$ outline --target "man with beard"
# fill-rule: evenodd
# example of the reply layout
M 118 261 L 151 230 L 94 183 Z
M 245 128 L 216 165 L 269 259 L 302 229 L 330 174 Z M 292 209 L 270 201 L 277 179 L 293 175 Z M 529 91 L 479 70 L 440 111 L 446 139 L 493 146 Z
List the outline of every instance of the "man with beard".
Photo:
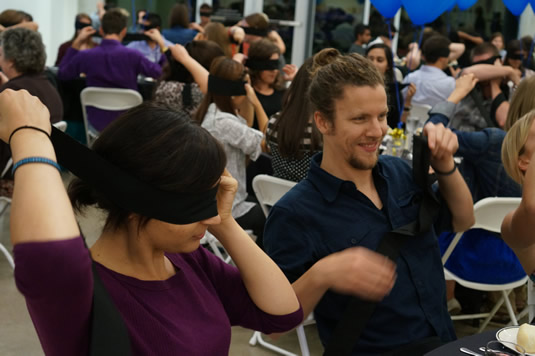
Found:
M 399 249 L 399 256 L 394 262 L 374 251 L 385 233 L 418 220 L 423 188 L 414 182 L 411 168 L 398 157 L 378 156 L 379 146 L 387 131 L 387 98 L 382 77 L 370 61 L 356 54 L 343 56 L 335 49 L 324 49 L 313 58 L 317 67 L 308 92 L 313 108 L 315 123 L 323 137 L 323 152 L 313 156 L 308 177 L 299 183 L 272 208 L 265 229 L 265 249 L 292 282 L 306 315 L 313 310 L 323 346 L 327 345 L 338 322 L 345 313 L 351 295 L 378 303 L 353 349 L 353 355 L 381 354 L 398 350 L 403 354 L 417 355 L 456 338 L 446 304 L 445 282 L 436 233 L 442 231 L 464 231 L 474 223 L 471 195 L 453 160 L 453 153 L 459 148 L 456 136 L 442 125 L 427 124 L 424 128 L 431 155 L 431 164 L 437 175 L 440 210 L 430 230 L 408 239 Z M 420 353 L 411 347 L 424 343 Z

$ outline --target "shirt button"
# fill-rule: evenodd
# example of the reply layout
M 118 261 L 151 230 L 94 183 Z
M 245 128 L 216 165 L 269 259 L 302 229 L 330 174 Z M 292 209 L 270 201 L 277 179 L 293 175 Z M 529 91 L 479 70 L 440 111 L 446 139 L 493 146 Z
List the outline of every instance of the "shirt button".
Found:
M 357 242 L 356 239 L 353 238 L 352 240 L 351 238 L 351 242 L 354 246 Z

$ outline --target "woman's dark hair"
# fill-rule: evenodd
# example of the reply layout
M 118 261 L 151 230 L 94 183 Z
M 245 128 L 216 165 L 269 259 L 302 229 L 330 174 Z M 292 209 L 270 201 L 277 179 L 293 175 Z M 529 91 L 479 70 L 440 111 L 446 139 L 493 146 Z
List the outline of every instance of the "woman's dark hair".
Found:
M 211 189 L 218 181 L 226 165 L 226 159 L 223 147 L 207 131 L 191 120 L 189 116 L 166 107 L 152 103 L 144 103 L 123 114 L 109 125 L 101 134 L 92 147 L 94 151 L 113 164 L 140 180 L 164 191 L 177 192 L 200 193 Z M 95 204 L 108 213 L 105 229 L 116 229 L 124 225 L 131 213 L 120 207 L 79 179 L 74 179 L 68 189 L 71 202 L 77 211 L 85 206 Z M 138 227 L 143 227 L 151 218 L 142 216 Z
M 175 81 L 185 83 L 182 94 L 182 103 L 184 108 L 190 108 L 193 104 L 192 100 L 191 85 L 194 80 L 190 72 L 179 62 L 173 59 L 173 60 L 167 62 L 162 68 L 162 75 L 158 81 Z M 185 45 L 185 47 L 190 56 L 208 70 L 214 58 L 225 55 L 224 54 L 220 47 L 215 43 L 211 41 L 193 41 Z M 159 82 L 154 88 L 153 97 L 155 91 L 159 86 Z
M 214 59 L 224 55 L 223 50 L 215 43 L 211 41 L 193 41 L 185 45 L 185 47 L 190 56 L 208 70 L 209 70 Z M 170 62 L 166 63 L 162 69 L 162 75 L 159 80 L 172 81 L 177 81 L 185 83 L 189 83 L 193 82 L 193 78 L 190 72 L 178 61 L 173 60 Z
M 89 20 L 89 24 L 93 24 L 92 23 L 91 17 L 88 14 L 84 13 L 80 13 L 75 16 L 75 21 L 77 22 L 83 20 L 83 19 L 88 20 Z M 72 41 L 74 41 L 76 38 L 79 32 L 78 30 L 75 30 L 74 34 L 71 40 Z
M 395 78 L 394 73 L 394 69 L 393 71 L 394 65 L 392 56 L 392 52 L 390 48 L 390 47 L 382 43 L 378 43 L 371 46 L 366 49 L 366 58 L 371 50 L 379 48 L 379 49 L 383 49 L 387 62 L 388 65 L 385 74 L 385 80 L 386 84 L 393 83 L 394 83 Z
M 214 59 L 210 68 L 210 74 L 219 78 L 234 81 L 245 80 L 245 72 L 244 67 L 241 63 L 223 56 Z M 235 115 L 236 111 L 232 104 L 231 96 L 217 95 L 208 91 L 204 97 L 195 115 L 195 119 L 200 125 L 203 121 L 209 106 L 211 103 L 215 103 L 217 107 L 220 111 L 229 113 Z
M 271 41 L 264 38 L 259 40 L 252 43 L 249 48 L 248 53 L 248 59 L 253 60 L 269 60 L 272 55 L 276 53 L 281 57 L 281 53 L 279 47 Z M 277 90 L 281 90 L 284 89 L 284 81 L 281 74 L 279 69 L 278 75 L 274 83 L 269 86 Z M 260 80 L 260 75 L 263 70 L 248 69 L 249 75 L 250 73 L 251 83 L 254 85 L 256 81 Z
M 303 155 L 303 143 L 308 125 L 312 119 L 312 112 L 307 95 L 304 95 L 310 85 L 311 79 L 310 71 L 313 65 L 313 58 L 308 58 L 300 68 L 283 98 L 282 107 L 282 111 L 276 119 L 274 123 L 273 132 L 277 132 L 277 138 L 278 148 L 281 156 L 301 159 Z M 320 150 L 321 146 L 321 135 L 313 123 L 312 130 L 310 150 L 313 152 Z
M 177 4 L 172 7 L 169 17 L 169 27 L 174 28 L 172 27 L 180 26 L 183 28 L 188 28 L 190 24 L 189 17 L 189 11 L 187 6 L 183 4 Z
M 510 67 L 509 60 L 513 59 L 512 55 L 517 55 L 520 51 L 524 56 L 525 54 L 522 43 L 520 40 L 513 39 L 515 40 L 510 40 L 507 44 L 505 48 L 507 53 L 504 60 L 504 65 L 509 65 Z M 519 70 L 523 73 L 524 73 L 524 69 L 523 62 L 521 59 Z

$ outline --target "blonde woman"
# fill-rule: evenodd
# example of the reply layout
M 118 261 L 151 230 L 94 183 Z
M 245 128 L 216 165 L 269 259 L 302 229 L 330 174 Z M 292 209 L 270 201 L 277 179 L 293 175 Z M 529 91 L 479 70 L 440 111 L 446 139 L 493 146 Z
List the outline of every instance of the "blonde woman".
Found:
M 530 278 L 535 281 L 535 237 L 533 233 L 535 226 L 535 185 L 535 165 L 534 161 L 535 145 L 535 110 L 532 110 L 520 119 L 511 127 L 504 140 L 502 148 L 502 158 L 504 166 L 507 172 L 514 180 L 523 185 L 522 199 L 519 207 L 507 215 L 502 224 L 502 237 L 513 250 L 519 259 L 526 273 L 530 274 Z

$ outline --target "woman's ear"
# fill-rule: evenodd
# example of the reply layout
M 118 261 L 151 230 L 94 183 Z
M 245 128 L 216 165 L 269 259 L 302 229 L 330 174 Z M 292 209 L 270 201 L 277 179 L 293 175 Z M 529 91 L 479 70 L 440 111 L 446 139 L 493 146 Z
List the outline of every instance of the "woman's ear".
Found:
M 518 158 L 518 166 L 520 170 L 524 173 L 527 171 L 530 161 L 531 160 L 524 155 L 523 155 Z

